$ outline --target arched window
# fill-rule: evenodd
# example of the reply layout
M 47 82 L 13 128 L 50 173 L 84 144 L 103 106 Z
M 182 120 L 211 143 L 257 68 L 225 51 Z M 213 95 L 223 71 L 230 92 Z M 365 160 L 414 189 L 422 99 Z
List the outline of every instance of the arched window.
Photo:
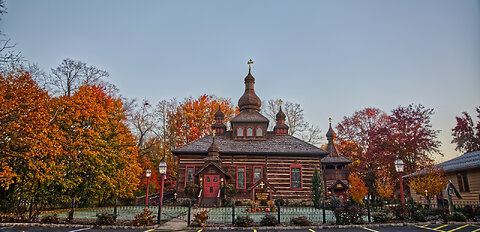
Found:
M 256 132 L 256 136 L 258 137 L 262 137 L 263 135 L 263 129 L 261 127 L 257 127 Z
M 253 128 L 249 127 L 246 129 L 246 136 L 248 137 L 252 137 L 253 135 Z
M 238 127 L 237 130 L 237 137 L 243 137 L 244 135 L 244 128 L 242 127 Z

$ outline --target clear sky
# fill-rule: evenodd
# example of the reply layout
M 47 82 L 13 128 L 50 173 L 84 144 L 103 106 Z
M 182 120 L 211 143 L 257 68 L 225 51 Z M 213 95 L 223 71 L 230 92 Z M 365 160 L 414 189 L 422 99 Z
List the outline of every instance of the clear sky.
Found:
M 332 116 L 334 124 L 366 107 L 376 107 L 388 113 L 399 105 L 421 104 L 436 111 L 432 120 L 433 128 L 441 130 L 440 138 L 445 157 L 438 157 L 438 161 L 447 160 L 459 155 L 451 143 L 451 130 L 455 125 L 455 117 L 465 110 L 474 116 L 474 108 L 480 105 L 480 0 L 442 0 L 290 1 L 199 1 L 45 0 L 6 0 L 7 12 L 0 22 L 1 30 L 16 43 L 16 48 L 30 61 L 37 63 L 46 70 L 56 66 L 65 58 L 80 60 L 105 70 L 111 74 L 110 81 L 118 86 L 122 95 L 128 98 L 146 99 L 153 103 L 165 99 L 211 94 L 229 98 L 236 104 L 244 89 L 243 80 L 248 71 L 247 59 L 254 59 L 252 72 L 256 79 L 256 93 L 263 100 L 278 98 L 301 104 L 308 122 L 319 125 L 324 134 L 328 128 L 328 118 Z

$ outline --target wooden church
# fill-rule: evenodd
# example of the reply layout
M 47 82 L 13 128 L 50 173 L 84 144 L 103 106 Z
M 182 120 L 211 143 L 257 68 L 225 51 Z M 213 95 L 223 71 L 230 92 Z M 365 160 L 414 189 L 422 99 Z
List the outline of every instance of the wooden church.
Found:
M 200 138 L 174 150 L 173 154 L 178 157 L 177 198 L 185 198 L 184 189 L 189 184 L 196 184 L 202 187 L 198 201 L 204 205 L 219 205 L 222 185 L 231 184 L 238 191 L 234 199 L 243 201 L 284 199 L 289 201 L 306 202 L 311 202 L 311 181 L 315 167 L 323 173 L 325 191 L 327 194 L 344 195 L 348 188 L 347 176 L 349 170 L 345 168 L 350 161 L 339 154 L 334 144 L 334 138 L 335 134 L 330 126 L 327 136 L 329 142 L 326 151 L 288 134 L 288 127 L 285 123 L 285 116 L 281 108 L 277 114 L 273 131 L 267 131 L 269 120 L 260 113 L 261 101 L 255 92 L 254 87 L 255 80 L 249 67 L 249 74 L 244 78 L 245 88 L 243 96 L 237 101 L 241 112 L 231 120 L 230 131 L 224 123 L 224 115 L 220 108 L 216 113 L 211 135 Z

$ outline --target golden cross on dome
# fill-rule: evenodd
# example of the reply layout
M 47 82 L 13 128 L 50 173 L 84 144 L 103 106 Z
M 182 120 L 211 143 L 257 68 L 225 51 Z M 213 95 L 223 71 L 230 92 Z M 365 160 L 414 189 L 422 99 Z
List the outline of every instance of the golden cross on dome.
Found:
M 279 103 L 281 106 L 283 102 L 280 98 Z
M 249 66 L 249 70 L 251 70 L 251 66 L 253 63 L 254 62 L 250 59 L 247 63 Z
M 332 119 L 330 116 L 329 121 L 331 124 Z
M 213 131 L 212 134 L 213 132 L 213 137 L 215 137 L 216 133 L 216 131 L 214 129 Z

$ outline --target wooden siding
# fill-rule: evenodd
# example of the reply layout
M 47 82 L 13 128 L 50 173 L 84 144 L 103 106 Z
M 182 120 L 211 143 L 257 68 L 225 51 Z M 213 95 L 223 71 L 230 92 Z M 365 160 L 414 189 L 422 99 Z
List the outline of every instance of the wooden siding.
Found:
M 236 155 L 220 155 L 222 162 L 222 169 L 228 173 L 232 178 L 226 180 L 226 183 L 236 186 L 236 166 L 246 166 L 246 189 L 237 189 L 237 199 L 243 199 L 248 200 L 253 198 L 252 191 L 247 191 L 253 184 L 254 166 L 263 166 L 262 175 L 277 191 L 272 193 L 272 198 L 275 199 L 279 198 L 288 199 L 309 200 L 311 193 L 311 181 L 315 166 L 321 174 L 321 170 L 320 157 L 309 157 L 262 155 L 245 155 L 240 154 Z M 177 192 L 179 198 L 185 197 L 184 193 L 185 169 L 186 165 L 195 165 L 195 171 L 200 170 L 204 165 L 204 160 L 205 155 L 191 155 L 179 154 L 178 159 Z M 300 190 L 290 190 L 290 165 L 296 163 L 302 165 L 302 180 L 303 188 Z M 195 183 L 198 184 L 199 180 L 195 177 Z

